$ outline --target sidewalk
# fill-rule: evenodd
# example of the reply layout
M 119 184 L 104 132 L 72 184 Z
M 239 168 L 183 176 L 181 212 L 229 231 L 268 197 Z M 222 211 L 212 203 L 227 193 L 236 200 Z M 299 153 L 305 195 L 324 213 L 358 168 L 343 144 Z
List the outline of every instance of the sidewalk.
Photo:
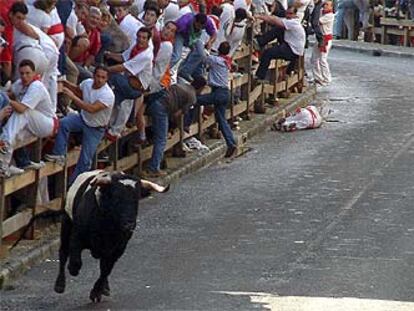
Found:
M 374 51 L 381 55 L 374 55 L 377 56 L 388 56 L 406 58 L 414 58 L 414 47 L 405 47 L 389 45 L 384 45 L 377 43 L 361 42 L 357 41 L 343 40 L 333 40 L 333 48 L 336 49 L 346 50 L 368 54 L 373 55 Z
M 59 246 L 59 225 L 52 225 L 46 230 L 42 230 L 42 236 L 36 235 L 36 239 L 31 241 L 27 240 L 21 241 L 19 245 L 3 259 L 0 259 L 0 289 L 7 289 L 12 287 L 13 280 L 21 276 L 33 266 L 45 260 L 51 260 L 55 255 Z M 241 154 L 247 150 L 245 143 L 248 139 L 255 135 L 268 129 L 271 123 L 275 120 L 279 118 L 288 111 L 294 111 L 297 107 L 308 105 L 314 98 L 316 94 L 316 89 L 313 85 L 305 89 L 302 94 L 293 93 L 289 99 L 281 99 L 278 107 L 268 108 L 265 114 L 255 114 L 250 121 L 242 121 L 240 124 L 240 130 L 234 132 L 240 148 Z M 191 153 L 185 158 L 168 158 L 168 169 L 171 173 L 165 178 L 156 181 L 162 184 L 166 184 L 175 182 L 184 175 L 194 172 L 221 159 L 226 151 L 226 146 L 223 140 L 211 139 L 205 142 L 211 151 L 205 153 L 195 152 Z

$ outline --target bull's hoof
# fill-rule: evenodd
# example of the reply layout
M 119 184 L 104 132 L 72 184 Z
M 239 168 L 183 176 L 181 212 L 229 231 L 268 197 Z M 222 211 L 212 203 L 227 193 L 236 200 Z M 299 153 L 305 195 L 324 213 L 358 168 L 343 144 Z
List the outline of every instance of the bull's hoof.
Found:
M 69 272 L 72 276 L 76 276 L 78 275 L 81 268 L 81 263 L 75 262 L 77 263 L 73 262 L 69 262 L 68 268 Z
M 90 295 L 89 297 L 93 303 L 97 303 L 101 301 L 103 293 L 103 292 L 104 291 L 100 290 L 93 288 L 90 293 Z
M 60 293 L 58 294 L 64 293 L 65 289 L 65 280 L 60 279 L 58 278 L 55 283 L 54 289 L 56 293 Z
M 102 295 L 106 296 L 110 296 L 110 289 L 108 281 L 106 280 L 103 285 Z

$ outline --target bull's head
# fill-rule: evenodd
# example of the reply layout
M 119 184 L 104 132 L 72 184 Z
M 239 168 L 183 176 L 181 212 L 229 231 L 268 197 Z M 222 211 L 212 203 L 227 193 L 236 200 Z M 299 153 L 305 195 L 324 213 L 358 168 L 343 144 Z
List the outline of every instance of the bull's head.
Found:
M 128 235 L 131 235 L 136 226 L 136 222 L 138 211 L 138 202 L 141 197 L 146 196 L 149 190 L 153 190 L 157 192 L 167 192 L 170 186 L 163 187 L 152 182 L 140 179 L 134 176 L 125 174 L 121 172 L 113 172 L 111 173 L 105 173 L 98 176 L 91 182 L 97 186 L 96 193 L 97 199 L 101 208 L 112 218 L 115 225 Z

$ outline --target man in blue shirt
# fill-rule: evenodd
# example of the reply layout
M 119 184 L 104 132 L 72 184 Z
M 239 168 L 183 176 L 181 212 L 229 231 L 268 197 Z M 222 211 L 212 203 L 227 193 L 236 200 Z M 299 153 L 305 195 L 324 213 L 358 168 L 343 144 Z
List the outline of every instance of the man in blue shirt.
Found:
M 208 56 L 205 62 L 209 68 L 208 85 L 211 87 L 212 93 L 197 96 L 197 103 L 200 105 L 214 105 L 216 120 L 226 142 L 227 151 L 224 157 L 231 158 L 237 155 L 237 146 L 231 128 L 226 119 L 225 112 L 230 99 L 230 91 L 228 86 L 229 74 L 232 64 L 232 60 L 228 55 L 230 51 L 230 44 L 226 41 L 221 43 L 218 49 L 219 56 L 214 56 L 212 55 Z

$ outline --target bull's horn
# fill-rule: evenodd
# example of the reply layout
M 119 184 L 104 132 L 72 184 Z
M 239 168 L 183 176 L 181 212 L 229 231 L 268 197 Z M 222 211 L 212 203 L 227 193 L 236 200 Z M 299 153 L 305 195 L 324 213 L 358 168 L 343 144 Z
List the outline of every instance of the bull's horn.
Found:
M 168 185 L 165 187 L 162 186 L 157 184 L 150 181 L 141 179 L 141 184 L 144 188 L 149 189 L 155 190 L 156 192 L 163 193 L 168 191 L 170 187 L 170 185 Z

